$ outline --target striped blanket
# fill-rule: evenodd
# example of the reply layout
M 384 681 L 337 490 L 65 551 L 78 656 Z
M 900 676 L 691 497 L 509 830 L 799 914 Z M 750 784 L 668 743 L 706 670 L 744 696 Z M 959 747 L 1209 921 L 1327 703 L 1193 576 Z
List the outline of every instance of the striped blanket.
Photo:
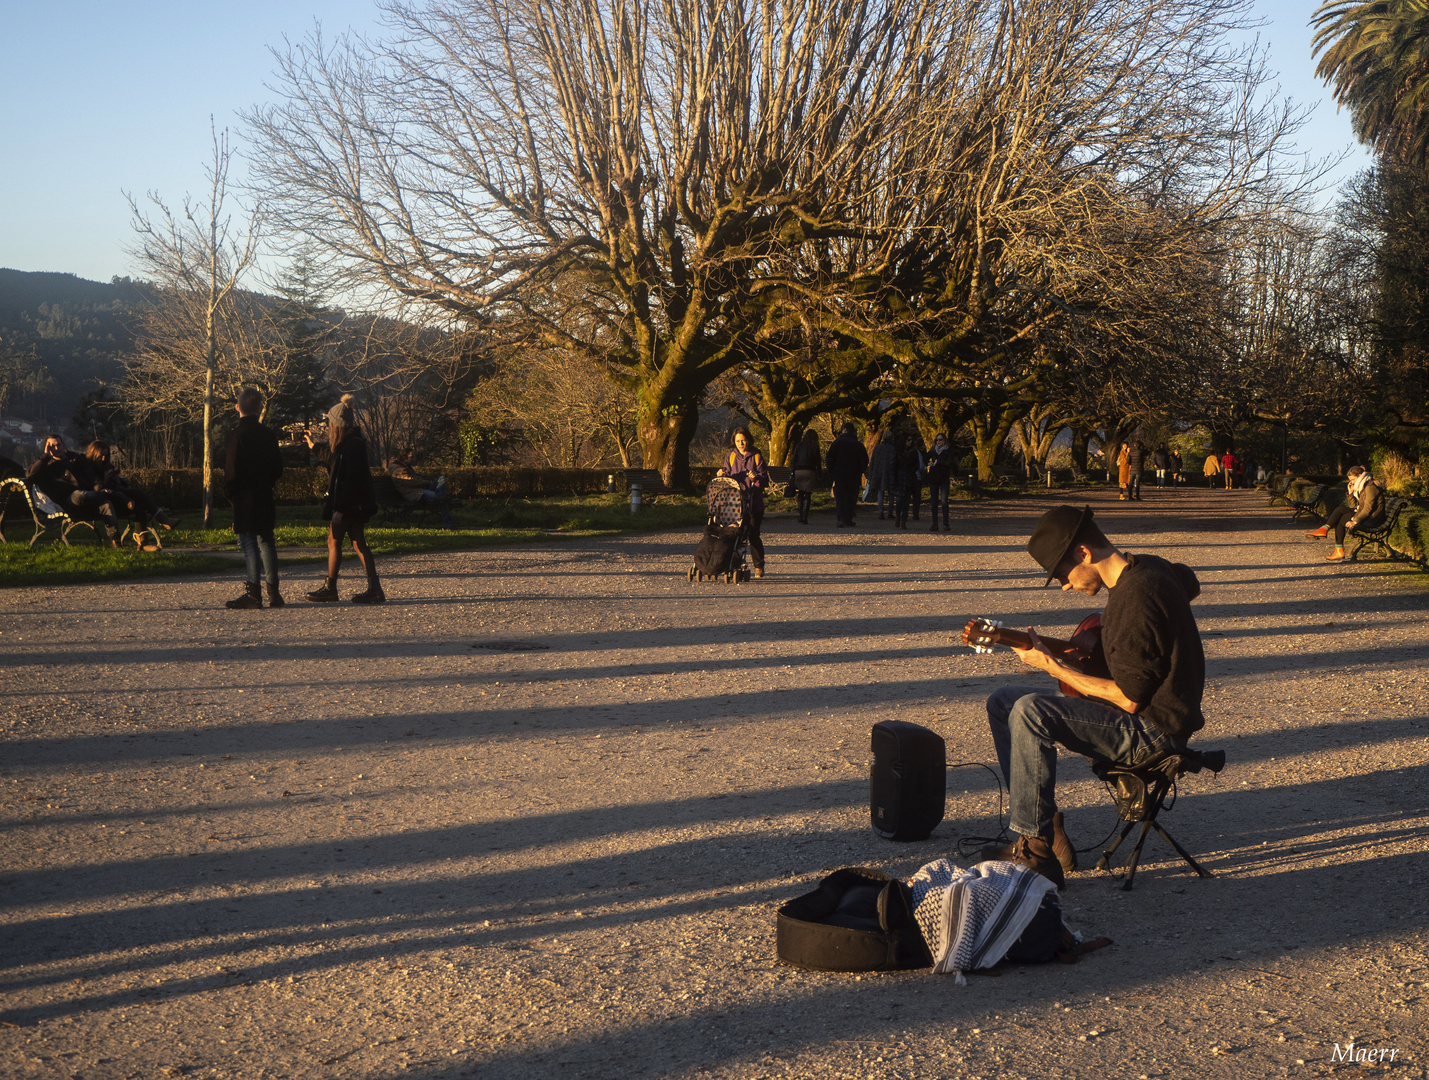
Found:
M 1037 911 L 1046 893 L 1055 888 L 1050 880 L 1020 864 L 1002 861 L 981 862 L 969 870 L 960 868 L 945 858 L 923 866 L 909 883 L 913 893 L 914 914 L 933 957 L 934 973 L 957 972 L 957 984 L 966 985 L 962 972 L 995 966 L 1022 934 Z

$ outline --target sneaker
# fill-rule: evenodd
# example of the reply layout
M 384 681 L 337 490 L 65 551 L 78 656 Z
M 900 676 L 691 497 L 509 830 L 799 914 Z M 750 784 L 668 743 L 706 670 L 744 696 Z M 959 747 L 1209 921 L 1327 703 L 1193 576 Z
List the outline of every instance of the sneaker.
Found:
M 334 580 L 329 579 L 323 586 L 306 594 L 306 598 L 312 602 L 338 602 L 339 596 Z
M 1052 821 L 1053 831 L 1052 850 L 1064 872 L 1074 872 L 1077 868 L 1077 854 L 1064 829 L 1064 820 L 1062 812 L 1058 811 L 1054 813 Z
M 1065 879 L 1061 864 L 1053 853 L 1051 839 L 1043 837 L 1018 836 L 1013 843 L 1005 845 L 990 845 L 983 848 L 979 854 L 979 861 L 1006 861 L 1021 864 L 1043 875 L 1059 888 L 1064 885 Z
M 365 592 L 354 595 L 350 601 L 355 604 L 380 604 L 385 602 L 386 596 L 378 582 L 372 581 Z

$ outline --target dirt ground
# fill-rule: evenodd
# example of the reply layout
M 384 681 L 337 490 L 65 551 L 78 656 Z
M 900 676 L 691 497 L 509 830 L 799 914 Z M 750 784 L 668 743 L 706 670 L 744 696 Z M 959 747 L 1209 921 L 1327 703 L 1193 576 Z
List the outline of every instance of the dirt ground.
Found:
M 1429 635 L 1426 574 L 1388 562 L 1335 566 L 1259 493 L 1148 490 L 1140 505 L 1092 495 L 1103 526 L 1122 547 L 1190 563 L 1204 585 L 1195 607 L 1209 658 L 1204 745 L 1228 751 L 1222 775 L 1188 777 L 1166 825 L 1216 876 L 1196 879 L 1154 835 L 1133 892 L 1090 868 L 1069 876 L 1062 902 L 1077 928 L 1117 942 L 1073 966 L 1011 967 L 965 985 L 923 971 L 860 977 L 791 970 L 774 959 L 774 909 L 841 865 L 872 865 L 902 875 L 997 827 L 998 789 L 979 767 L 950 772 L 946 819 L 926 843 L 892 844 L 868 827 L 869 726 L 898 717 L 939 730 L 954 761 L 992 761 L 982 701 L 994 687 L 1029 680 L 1007 650 L 981 657 L 954 643 L 972 614 L 1066 634 L 1094 601 L 1042 589 L 1023 544 L 1054 496 L 956 506 L 953 535 L 895 531 L 864 510 L 857 530 L 768 519 L 769 577 L 740 586 L 685 582 L 695 536 L 673 534 L 389 559 L 384 566 L 389 603 L 378 609 L 292 603 L 283 611 L 227 612 L 239 576 L 0 591 L 0 1074 L 8 1078 L 211 1077 L 1299 1077 L 1334 1073 L 1345 1048 L 1394 1050 L 1392 1074 L 1424 1078 L 1429 1057 Z M 1095 846 L 1113 825 L 1114 809 L 1080 758 L 1064 757 L 1058 791 L 1076 844 Z M 290 602 L 316 584 L 316 567 L 285 581 Z

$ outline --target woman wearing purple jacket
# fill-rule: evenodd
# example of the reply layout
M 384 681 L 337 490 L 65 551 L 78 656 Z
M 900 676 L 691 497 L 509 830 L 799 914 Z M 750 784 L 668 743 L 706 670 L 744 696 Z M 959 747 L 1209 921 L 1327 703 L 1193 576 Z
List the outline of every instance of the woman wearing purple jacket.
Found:
M 732 435 L 733 448 L 719 473 L 737 481 L 748 494 L 747 533 L 753 564 L 754 578 L 764 577 L 764 547 L 759 533 L 764 511 L 764 491 L 768 484 L 768 472 L 763 456 L 755 449 L 748 427 L 739 427 Z

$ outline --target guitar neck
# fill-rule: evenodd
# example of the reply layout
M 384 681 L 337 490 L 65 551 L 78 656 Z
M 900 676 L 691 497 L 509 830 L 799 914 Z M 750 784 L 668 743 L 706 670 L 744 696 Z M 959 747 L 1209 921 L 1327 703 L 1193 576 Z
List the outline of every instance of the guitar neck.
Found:
M 1055 656 L 1068 661 L 1081 661 L 1087 659 L 1087 651 L 1064 640 L 1039 635 L 1040 642 Z M 999 628 L 989 633 L 993 643 L 1020 649 L 1029 649 L 1033 647 L 1032 639 L 1027 633 L 1003 628 Z

